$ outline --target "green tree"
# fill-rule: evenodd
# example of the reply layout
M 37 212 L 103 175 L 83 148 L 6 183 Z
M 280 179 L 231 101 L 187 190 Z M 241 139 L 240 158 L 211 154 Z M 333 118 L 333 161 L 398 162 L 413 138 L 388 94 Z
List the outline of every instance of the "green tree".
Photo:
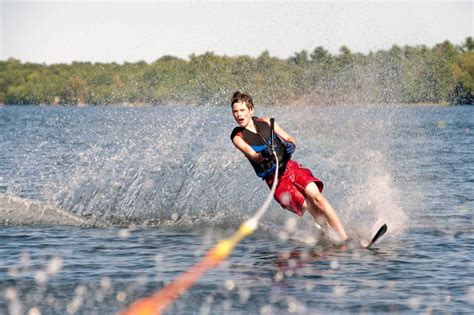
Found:
M 298 65 L 300 66 L 304 66 L 308 65 L 309 61 L 309 57 L 307 51 L 305 50 L 300 51 L 302 52 L 295 52 L 293 56 L 289 58 L 289 62 L 292 64 Z
M 78 75 L 74 75 L 68 79 L 65 83 L 64 90 L 61 100 L 66 104 L 86 104 L 87 88 L 87 82 Z
M 457 104 L 474 104 L 474 51 L 468 51 L 463 54 L 456 63 L 452 64 L 451 70 L 455 79 L 455 85 L 449 95 L 449 99 L 452 103 Z
M 461 52 L 470 52 L 474 51 L 474 41 L 472 37 L 467 37 L 465 41 L 460 47 Z

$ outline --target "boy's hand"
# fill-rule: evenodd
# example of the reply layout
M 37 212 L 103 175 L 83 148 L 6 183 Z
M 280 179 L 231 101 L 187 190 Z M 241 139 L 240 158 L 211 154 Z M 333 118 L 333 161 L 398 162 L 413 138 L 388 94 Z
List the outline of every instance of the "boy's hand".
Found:
M 274 156 L 270 148 L 267 147 L 267 148 L 261 151 L 260 152 L 261 156 L 266 159 L 270 158 Z

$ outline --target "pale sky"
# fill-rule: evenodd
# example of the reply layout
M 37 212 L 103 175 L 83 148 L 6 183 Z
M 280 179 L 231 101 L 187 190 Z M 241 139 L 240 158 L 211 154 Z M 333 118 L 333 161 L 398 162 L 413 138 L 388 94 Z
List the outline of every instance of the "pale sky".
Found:
M 177 2 L 143 1 L 77 1 L 73 0 L 51 1 L 32 0 L 28 1 L 0 0 L 0 60 L 6 60 L 11 57 L 25 62 L 48 63 L 69 63 L 73 61 L 108 62 L 141 61 L 151 62 L 165 55 L 187 58 L 192 53 L 199 55 L 211 51 L 219 55 L 248 55 L 255 57 L 267 49 L 272 56 L 287 58 L 304 49 L 310 52 L 317 46 L 321 46 L 336 54 L 342 45 L 346 45 L 354 52 L 366 53 L 389 48 L 394 44 L 401 46 L 426 45 L 430 47 L 445 40 L 459 45 L 469 36 L 474 36 L 473 17 L 473 1 L 305 1 L 236 1 L 232 2 L 212 1 L 183 1 Z

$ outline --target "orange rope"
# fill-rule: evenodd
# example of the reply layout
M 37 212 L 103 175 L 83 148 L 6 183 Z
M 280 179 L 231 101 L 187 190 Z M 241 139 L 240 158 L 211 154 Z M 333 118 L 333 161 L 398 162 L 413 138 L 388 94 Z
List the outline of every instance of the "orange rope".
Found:
M 245 237 L 253 233 L 257 226 L 257 222 L 252 218 L 240 226 L 237 232 L 231 237 L 227 239 L 219 241 L 207 254 L 203 259 L 178 277 L 171 283 L 167 285 L 151 296 L 138 300 L 131 305 L 123 312 L 119 315 L 152 315 L 159 314 L 171 303 L 184 293 L 207 271 L 214 268 L 222 262 L 233 250 L 236 245 Z

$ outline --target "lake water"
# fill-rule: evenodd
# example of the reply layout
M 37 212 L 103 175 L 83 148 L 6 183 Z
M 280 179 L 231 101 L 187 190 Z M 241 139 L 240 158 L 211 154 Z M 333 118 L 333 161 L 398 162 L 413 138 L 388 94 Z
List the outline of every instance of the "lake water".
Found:
M 124 309 L 134 300 L 152 294 L 193 265 L 220 239 L 228 236 L 261 205 L 268 193 L 266 185 L 255 176 L 248 162 L 231 144 L 229 136 L 234 124 L 229 107 L 60 107 L 0 106 L 0 314 L 112 314 Z M 211 314 L 418 313 L 466 313 L 474 311 L 474 107 L 347 106 L 329 107 L 257 107 L 255 115 L 271 116 L 298 140 L 295 160 L 308 167 L 325 183 L 324 193 L 337 211 L 353 241 L 346 247 L 330 245 L 313 225 L 308 214 L 300 218 L 272 203 L 258 230 L 239 244 L 228 259 L 217 268 L 209 272 L 166 310 L 166 314 Z M 357 244 L 360 239 L 367 238 L 384 222 L 388 224 L 388 233 L 370 250 L 363 250 Z

